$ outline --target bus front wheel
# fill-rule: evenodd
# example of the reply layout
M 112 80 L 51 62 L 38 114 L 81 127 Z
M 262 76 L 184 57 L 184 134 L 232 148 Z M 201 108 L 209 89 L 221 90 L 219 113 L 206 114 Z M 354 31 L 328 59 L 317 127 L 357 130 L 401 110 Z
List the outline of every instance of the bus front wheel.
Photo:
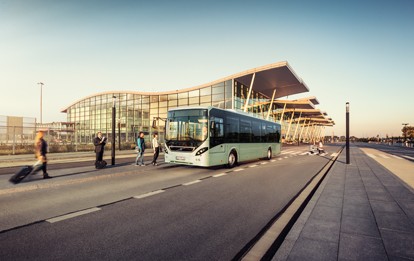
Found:
M 230 168 L 233 168 L 237 163 L 237 155 L 235 151 L 231 151 L 228 157 L 228 162 L 227 166 Z
M 267 160 L 270 160 L 272 157 L 272 150 L 269 148 L 267 152 Z

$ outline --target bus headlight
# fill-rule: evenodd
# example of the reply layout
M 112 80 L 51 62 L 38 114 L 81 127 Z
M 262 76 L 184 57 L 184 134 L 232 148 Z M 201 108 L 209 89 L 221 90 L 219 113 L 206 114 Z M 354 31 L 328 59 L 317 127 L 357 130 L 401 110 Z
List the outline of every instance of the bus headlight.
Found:
M 196 156 L 199 156 L 208 150 L 208 147 L 205 147 L 201 148 L 201 149 L 197 151 Z

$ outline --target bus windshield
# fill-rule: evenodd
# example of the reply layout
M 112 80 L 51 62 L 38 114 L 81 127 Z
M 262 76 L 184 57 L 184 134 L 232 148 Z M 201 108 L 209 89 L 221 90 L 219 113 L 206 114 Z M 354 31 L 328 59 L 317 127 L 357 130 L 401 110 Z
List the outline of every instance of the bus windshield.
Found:
M 166 140 L 169 141 L 200 142 L 201 142 L 207 139 L 208 123 L 208 117 L 206 109 L 194 109 L 192 110 L 179 110 L 168 112 L 168 116 L 166 130 Z

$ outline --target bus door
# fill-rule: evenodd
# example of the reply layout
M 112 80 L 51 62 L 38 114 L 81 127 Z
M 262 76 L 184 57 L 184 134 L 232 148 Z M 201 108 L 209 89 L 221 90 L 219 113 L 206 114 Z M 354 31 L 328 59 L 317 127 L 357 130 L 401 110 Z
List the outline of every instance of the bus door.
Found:
M 219 153 L 223 153 L 225 152 L 224 139 L 224 122 L 223 118 L 217 117 L 210 117 L 210 133 L 209 131 L 210 137 L 209 135 L 210 141 L 210 154 Z

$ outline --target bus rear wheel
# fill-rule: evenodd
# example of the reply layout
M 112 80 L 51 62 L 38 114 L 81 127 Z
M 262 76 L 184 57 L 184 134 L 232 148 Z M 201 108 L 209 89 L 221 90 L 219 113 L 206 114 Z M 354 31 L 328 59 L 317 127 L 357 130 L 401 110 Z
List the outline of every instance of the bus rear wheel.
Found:
M 227 165 L 229 168 L 233 168 L 237 163 L 237 155 L 235 151 L 231 151 L 228 157 L 228 161 Z
M 270 160 L 272 157 L 272 151 L 270 147 L 267 151 L 267 160 Z

